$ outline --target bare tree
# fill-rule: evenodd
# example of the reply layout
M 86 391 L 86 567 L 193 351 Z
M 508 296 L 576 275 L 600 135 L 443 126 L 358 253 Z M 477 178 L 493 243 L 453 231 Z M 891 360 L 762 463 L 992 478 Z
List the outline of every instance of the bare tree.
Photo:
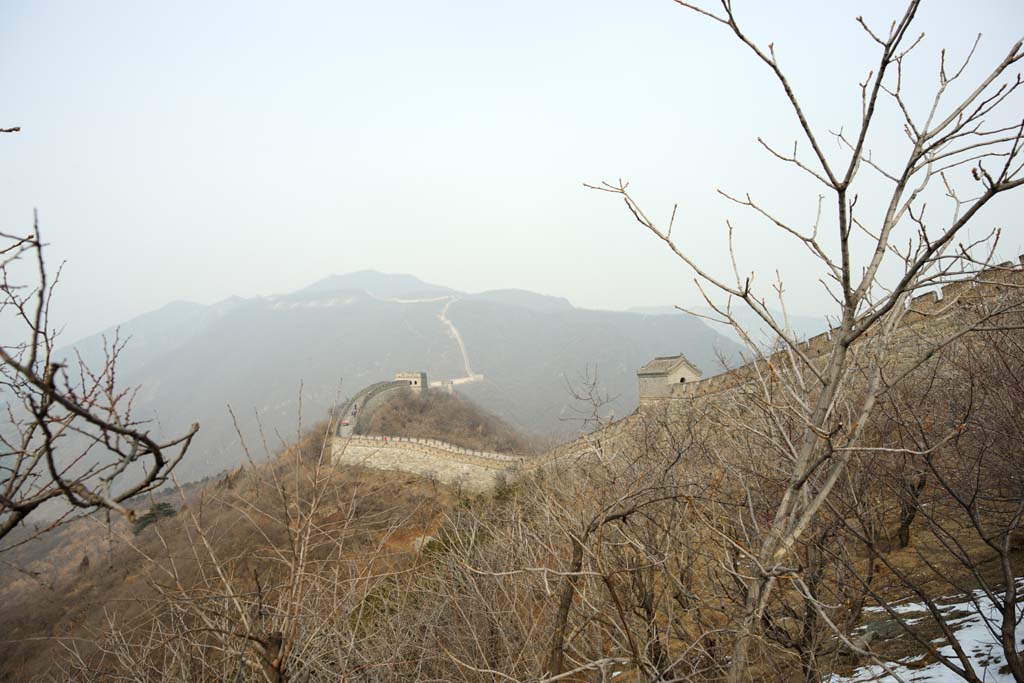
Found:
M 887 448 L 912 462 L 868 469 L 875 495 L 860 498 L 856 512 L 843 517 L 855 541 L 865 545 L 871 558 L 917 607 L 913 609 L 860 571 L 849 573 L 886 617 L 926 652 L 925 660 L 939 662 L 963 680 L 979 683 L 987 676 L 973 656 L 979 644 L 965 641 L 957 633 L 963 614 L 951 611 L 950 605 L 973 605 L 972 617 L 981 622 L 1000 652 L 1014 681 L 1024 681 L 1024 662 L 1016 633 L 1024 615 L 1020 601 L 1021 569 L 1017 561 L 1024 525 L 1024 456 L 1020 415 L 1024 392 L 1024 351 L 1020 331 L 1024 323 L 1019 312 L 999 317 L 998 324 L 946 349 L 941 363 L 919 370 L 900 391 L 888 394 L 880 404 L 876 427 Z M 881 520 L 898 519 L 895 543 L 888 534 L 870 533 L 862 520 L 873 513 Z M 897 475 L 908 470 L 928 482 L 906 496 L 906 481 Z M 885 514 L 885 497 L 899 500 L 899 515 Z M 864 564 L 848 556 L 841 559 L 850 569 Z M 945 641 L 949 649 L 934 646 Z
M 858 16 L 857 22 L 878 50 L 878 60 L 860 87 L 862 105 L 856 130 L 829 133 L 846 153 L 839 162 L 824 152 L 821 134 L 811 122 L 772 45 L 761 46 L 751 38 L 728 0 L 713 9 L 680 0 L 676 4 L 724 27 L 770 72 L 786 97 L 810 153 L 784 152 L 759 138 L 769 155 L 802 171 L 819 184 L 822 192 L 809 231 L 792 226 L 749 195 L 720 194 L 769 223 L 809 252 L 821 267 L 824 286 L 834 303 L 836 326 L 818 354 L 801 345 L 783 320 L 771 312 L 752 275 L 742 275 L 732 248 L 732 224 L 729 228 L 732 275 L 716 276 L 672 236 L 676 211 L 666 223 L 654 220 L 634 199 L 624 181 L 588 186 L 620 197 L 639 224 L 665 243 L 694 275 L 718 321 L 732 325 L 748 343 L 752 356 L 763 360 L 749 366 L 748 379 L 766 389 L 766 401 L 781 394 L 791 399 L 787 416 L 772 410 L 768 418 L 792 424 L 763 433 L 779 452 L 786 482 L 754 544 L 744 547 L 744 613 L 731 654 L 729 681 L 737 682 L 747 674 L 750 644 L 779 577 L 793 574 L 792 550 L 813 524 L 856 451 L 877 399 L 892 384 L 885 350 L 899 330 L 916 292 L 965 274 L 986 260 L 976 256 L 982 245 L 966 245 L 956 250 L 957 239 L 979 211 L 997 196 L 1024 185 L 1024 119 L 1015 99 L 1022 78 L 1011 71 L 1024 57 L 1019 40 L 958 99 L 952 99 L 953 85 L 967 79 L 977 40 L 960 66 L 949 66 L 943 50 L 934 97 L 920 109 L 904 95 L 904 68 L 924 38 L 910 33 L 921 2 L 912 0 L 886 31 L 876 31 Z M 890 103 L 901 118 L 907 143 L 900 163 L 889 167 L 872 158 L 871 141 L 879 128 L 882 102 Z M 786 350 L 766 359 L 732 313 L 734 300 L 750 308 L 782 341 Z M 873 183 L 884 183 L 884 209 L 878 218 L 858 208 L 858 188 L 874 189 Z M 941 216 L 925 211 L 926 198 L 937 192 L 947 198 L 949 209 Z M 883 274 L 898 265 L 901 274 L 891 278 Z M 774 286 L 781 300 L 782 282 Z
M 143 556 L 149 587 L 133 617 L 111 614 L 97 639 L 70 644 L 59 665 L 66 680 L 152 681 L 174 679 L 250 681 L 416 680 L 416 670 L 429 672 L 442 653 L 430 653 L 423 632 L 446 604 L 428 601 L 441 589 L 423 558 L 399 545 L 395 537 L 440 514 L 434 499 L 423 500 L 382 476 L 339 467 L 332 462 L 331 420 L 319 424 L 268 462 L 252 465 L 193 496 L 180 489 L 183 505 L 177 516 L 137 537 L 126 537 L 123 553 Z M 443 586 L 455 585 L 457 580 L 446 577 Z
M 123 504 L 130 498 L 159 487 L 185 455 L 198 429 L 197 423 L 181 436 L 162 441 L 151 435 L 147 424 L 132 417 L 134 391 L 120 387 L 116 381 L 117 361 L 125 343 L 116 338 L 107 346 L 105 362 L 98 368 L 88 368 L 79 357 L 74 365 L 54 354 L 57 332 L 50 319 L 50 304 L 60 273 L 51 278 L 45 263 L 43 243 L 36 218 L 32 233 L 23 236 L 0 233 L 0 316 L 23 331 L 20 340 L 0 345 L 0 395 L 4 398 L 6 423 L 0 430 L 0 540 L 46 503 L 61 501 L 77 512 L 106 509 L 132 518 L 134 513 Z M 18 274 L 27 274 L 36 281 L 20 279 Z

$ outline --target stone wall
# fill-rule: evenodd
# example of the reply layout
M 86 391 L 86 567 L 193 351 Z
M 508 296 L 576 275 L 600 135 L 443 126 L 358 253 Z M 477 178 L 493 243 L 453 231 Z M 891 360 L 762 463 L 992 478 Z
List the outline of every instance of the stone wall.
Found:
M 377 382 L 366 386 L 346 402 L 339 414 L 342 419 L 350 419 L 353 408 L 357 410 L 356 426 L 363 420 L 364 415 L 371 413 L 393 396 L 396 391 L 412 389 L 418 391 L 427 391 L 427 378 L 426 373 L 418 372 L 416 373 L 396 373 L 394 380 Z M 340 434 L 341 424 L 336 426 L 336 433 Z
M 413 389 L 426 392 L 428 385 L 429 387 L 426 372 L 400 372 L 395 374 L 394 380 L 399 381 L 406 381 Z
M 408 390 L 409 384 L 404 381 L 383 381 L 369 385 L 350 398 L 344 405 L 338 415 L 340 419 L 335 427 L 335 434 L 340 435 L 342 428 L 341 420 L 351 420 L 352 409 L 356 409 L 356 425 L 363 419 L 364 415 L 380 406 L 398 390 Z
M 670 396 L 671 392 L 674 387 L 663 377 L 651 376 L 638 376 L 639 394 L 644 400 L 663 398 Z
M 366 466 L 377 469 L 405 471 L 424 476 L 432 476 L 445 483 L 460 486 L 473 491 L 481 491 L 491 489 L 500 473 L 520 467 L 525 460 L 521 457 L 460 447 L 439 440 L 427 439 L 359 435 L 350 438 L 334 437 L 331 445 L 333 462 Z

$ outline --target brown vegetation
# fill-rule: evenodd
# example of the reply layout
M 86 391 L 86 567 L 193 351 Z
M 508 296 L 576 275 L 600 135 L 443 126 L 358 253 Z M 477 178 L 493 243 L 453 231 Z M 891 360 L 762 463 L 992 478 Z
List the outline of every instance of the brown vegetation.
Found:
M 751 679 L 817 681 L 862 663 L 909 657 L 935 662 L 934 638 L 956 639 L 941 611 L 905 618 L 892 606 L 905 599 L 936 603 L 939 597 L 982 586 L 1003 605 L 1002 590 L 1021 576 L 1020 513 L 1024 496 L 1022 315 L 1007 313 L 996 328 L 963 336 L 910 374 L 872 409 L 869 428 L 821 513 L 780 564 L 755 633 L 746 632 L 742 580 L 754 571 L 747 550 L 785 491 L 775 439 L 801 425 L 772 421 L 791 399 L 761 400 L 763 385 L 747 385 L 715 400 L 673 401 L 591 436 L 584 452 L 499 487 L 492 496 L 458 502 L 446 489 L 402 473 L 332 468 L 324 461 L 319 430 L 269 464 L 228 475 L 188 500 L 176 517 L 158 520 L 134 537 L 124 524 L 111 559 L 97 554 L 81 569 L 82 547 L 69 547 L 56 592 L 22 583 L 22 599 L 9 605 L 3 626 L 21 642 L 6 644 L 3 659 L 12 681 L 46 670 L 60 680 L 281 680 L 454 681 L 602 679 L 716 681 L 728 676 L 729 652 L 742 633 L 749 637 Z M 948 662 L 968 681 L 984 676 L 955 658 Z M 40 641 L 14 622 L 35 614 Z M 865 622 L 888 636 L 871 641 L 856 628 Z M 838 412 L 861 391 L 855 380 L 841 396 Z M 866 617 L 866 606 L 891 611 Z M 787 381 L 781 367 L 774 387 Z
M 811 251 L 836 302 L 836 325 L 812 358 L 733 262 L 733 281 L 715 278 L 671 238 L 673 218 L 660 227 L 633 200 L 624 181 L 600 187 L 622 199 L 640 224 L 664 242 L 706 287 L 726 297 L 715 313 L 735 326 L 731 305 L 740 300 L 778 334 L 781 352 L 768 354 L 754 342 L 739 382 L 715 394 L 653 405 L 615 426 L 589 435 L 564 457 L 498 486 L 493 495 L 470 499 L 388 472 L 377 485 L 329 463 L 325 426 L 274 461 L 222 482 L 125 542 L 90 610 L 52 632 L 65 649 L 52 673 L 63 680 L 138 681 L 609 681 L 682 682 L 821 681 L 865 663 L 885 668 L 909 655 L 915 668 L 936 662 L 967 683 L 990 681 L 992 654 L 1006 659 L 1001 675 L 1024 683 L 1018 637 L 1024 517 L 1024 298 L 1016 281 L 987 297 L 949 296 L 918 325 L 906 325 L 914 296 L 988 265 L 989 252 L 955 242 L 970 219 L 997 195 L 1024 185 L 1024 125 L 1015 112 L 997 117 L 1023 81 L 1007 72 L 1024 57 L 1020 42 L 957 101 L 945 103 L 946 87 L 969 72 L 941 62 L 938 91 L 921 119 L 903 99 L 904 60 L 920 44 L 909 33 L 920 3 L 914 0 L 883 33 L 859 22 L 879 50 L 879 63 L 861 86 L 863 105 L 855 132 L 833 134 L 845 157 L 839 165 L 825 151 L 774 54 L 748 37 L 727 0 L 715 11 L 676 1 L 727 28 L 777 79 L 812 150 L 806 159 L 766 148 L 822 185 L 836 214 L 823 220 L 820 208 L 810 233 L 789 226 L 749 198 L 735 200 Z M 449 440 L 476 448 L 500 448 L 505 435 L 474 414 L 442 410 L 447 399 L 424 401 L 407 395 L 368 426 L 372 431 Z M 944 596 L 978 590 L 996 609 L 980 617 L 996 640 L 983 662 L 957 633 L 956 616 L 940 609 Z M 887 98 L 901 117 L 909 146 L 901 168 L 887 169 L 873 159 L 867 143 L 879 100 Z M 889 189 L 881 219 L 859 213 L 855 183 L 864 171 L 877 172 Z M 940 183 L 950 211 L 940 217 L 923 207 L 931 180 Z M 876 642 L 861 627 L 881 614 L 889 634 Z M 74 556 L 67 569 L 81 576 L 97 571 Z M 913 616 L 898 609 L 907 598 L 924 606 Z M 955 180 L 971 184 L 958 195 Z
M 56 541 L 52 555 L 38 555 L 27 567 L 34 574 L 8 574 L 11 581 L 0 589 L 5 608 L 0 614 L 0 680 L 122 680 L 126 664 L 138 681 L 162 675 L 181 680 L 232 665 L 232 656 L 269 665 L 266 648 L 297 614 L 289 612 L 299 590 L 310 593 L 326 619 L 340 617 L 322 600 L 338 599 L 342 589 L 361 596 L 378 580 L 407 565 L 420 538 L 432 532 L 441 512 L 456 501 L 443 487 L 405 475 L 354 468 L 333 468 L 321 457 L 324 425 L 269 463 L 233 472 L 191 494 L 170 492 L 180 509 L 175 516 L 159 519 L 136 533 L 126 521 L 87 518 L 67 527 Z
M 977 241 L 965 238 L 965 228 L 993 199 L 1024 186 L 1024 122 L 1019 109 L 1021 79 L 1016 65 L 1024 59 L 1024 44 L 1018 40 L 977 74 L 972 63 L 980 35 L 954 65 L 943 48 L 935 59 L 936 85 L 921 99 L 903 86 L 920 78 L 910 73 L 925 36 L 914 29 L 921 1 L 910 0 L 888 25 L 873 25 L 860 16 L 855 19 L 878 56 L 859 85 L 860 107 L 850 114 L 854 125 L 816 125 L 771 42 L 761 44 L 732 3 L 675 2 L 698 18 L 718 24 L 779 89 L 800 133 L 792 148 L 758 138 L 763 149 L 812 188 L 807 201 L 817 209 L 793 222 L 782 208 L 744 193 L 717 191 L 755 221 L 777 230 L 779 238 L 809 254 L 812 271 L 834 303 L 829 314 L 835 324 L 811 357 L 787 323 L 783 274 L 777 272 L 766 289 L 739 261 L 732 221 L 726 220 L 730 273 L 710 267 L 688 239 L 673 237 L 676 209 L 661 221 L 641 206 L 623 179 L 589 186 L 621 199 L 640 227 L 663 243 L 696 281 L 716 321 L 731 326 L 750 347 L 747 381 L 714 411 L 720 414 L 709 466 L 725 474 L 728 504 L 707 510 L 708 524 L 732 550 L 730 579 L 743 608 L 731 631 L 723 676 L 730 683 L 742 683 L 756 668 L 763 638 L 774 631 L 769 619 L 775 602 L 791 585 L 802 591 L 805 629 L 780 637 L 779 643 L 798 652 L 808 678 L 815 677 L 812 617 L 826 620 L 835 636 L 843 634 L 843 625 L 826 619 L 828 601 L 817 599 L 815 584 L 825 575 L 819 555 L 800 558 L 801 548 L 835 535 L 830 513 L 866 451 L 872 461 L 919 453 L 904 446 L 874 446 L 871 442 L 875 412 L 915 369 L 952 343 L 1012 309 L 990 310 L 922 346 L 907 347 L 903 329 L 916 294 L 967 277 L 974 269 L 988 265 L 1000 233 L 996 230 Z M 746 308 L 774 333 L 782 352 L 770 358 L 733 314 L 736 305 Z M 966 680 L 978 680 L 959 651 L 959 668 L 948 658 L 942 663 Z M 895 116 L 903 136 L 884 137 L 887 110 Z M 768 309 L 768 298 L 778 298 L 782 315 Z M 886 162 L 874 156 L 872 146 L 886 149 Z M 907 490 L 901 500 L 913 506 L 914 491 Z M 1015 680 L 1024 680 L 1024 672 L 1010 664 Z M 1003 625 L 1015 614 L 1011 597 Z M 790 605 L 787 618 L 798 618 L 800 611 Z M 959 296 L 942 307 L 957 307 Z M 935 435 L 942 444 L 952 435 Z M 877 206 L 865 208 L 866 196 Z

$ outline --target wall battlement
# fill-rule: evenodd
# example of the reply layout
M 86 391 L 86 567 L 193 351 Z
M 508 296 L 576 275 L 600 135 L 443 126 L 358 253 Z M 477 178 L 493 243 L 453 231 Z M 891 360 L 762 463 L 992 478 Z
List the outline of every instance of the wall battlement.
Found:
M 401 471 L 435 477 L 444 482 L 481 490 L 492 488 L 498 475 L 505 471 L 519 466 L 525 461 L 524 457 L 462 447 L 437 439 L 391 436 L 354 434 L 350 423 L 355 415 L 355 426 L 364 421 L 381 405 L 398 391 L 427 391 L 426 373 L 397 373 L 393 381 L 376 382 L 362 389 L 342 407 L 330 446 L 334 462 L 366 466 L 378 469 Z
M 491 463 L 498 463 L 507 464 L 524 462 L 524 457 L 495 452 L 475 450 L 458 446 L 441 440 L 409 437 L 397 437 L 374 435 L 356 435 L 351 437 L 351 441 L 358 445 L 373 446 L 383 448 L 400 448 L 408 446 L 422 446 L 456 456 L 463 456 Z M 344 437 L 335 437 L 344 441 Z
M 438 440 L 400 437 L 368 436 L 334 437 L 331 444 L 332 460 L 337 463 L 365 466 L 377 469 L 407 472 L 422 476 L 433 477 L 440 481 L 475 491 L 484 491 L 492 489 L 500 477 L 523 464 L 524 458 L 505 454 L 467 449 Z

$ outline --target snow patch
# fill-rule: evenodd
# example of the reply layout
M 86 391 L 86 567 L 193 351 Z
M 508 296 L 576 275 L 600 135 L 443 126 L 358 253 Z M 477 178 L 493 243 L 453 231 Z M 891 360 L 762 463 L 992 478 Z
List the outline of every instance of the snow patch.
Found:
M 949 624 L 979 677 L 987 683 L 1013 683 L 1013 677 L 1006 669 L 1006 660 L 997 635 L 1000 629 L 1001 613 L 982 590 L 976 590 L 968 597 L 963 596 L 957 601 L 939 605 L 939 609 Z M 960 683 L 963 679 L 939 661 L 933 661 L 923 666 L 911 664 L 920 660 L 919 654 L 888 665 L 889 669 L 903 681 L 918 683 Z M 831 675 L 828 683 L 865 683 L 871 681 L 894 682 L 898 680 L 879 665 L 870 665 L 858 669 L 848 676 Z M 899 614 L 927 614 L 927 607 L 921 603 L 904 603 L 892 608 Z M 1015 641 L 1019 647 L 1024 639 L 1024 605 L 1017 603 Z M 936 650 L 941 655 L 948 658 L 959 667 L 960 662 L 951 645 L 946 644 Z M 1018 595 L 1024 587 L 1024 577 L 1015 582 Z M 869 607 L 864 612 L 886 612 L 882 607 Z M 937 645 L 947 642 L 943 637 L 933 642 Z

